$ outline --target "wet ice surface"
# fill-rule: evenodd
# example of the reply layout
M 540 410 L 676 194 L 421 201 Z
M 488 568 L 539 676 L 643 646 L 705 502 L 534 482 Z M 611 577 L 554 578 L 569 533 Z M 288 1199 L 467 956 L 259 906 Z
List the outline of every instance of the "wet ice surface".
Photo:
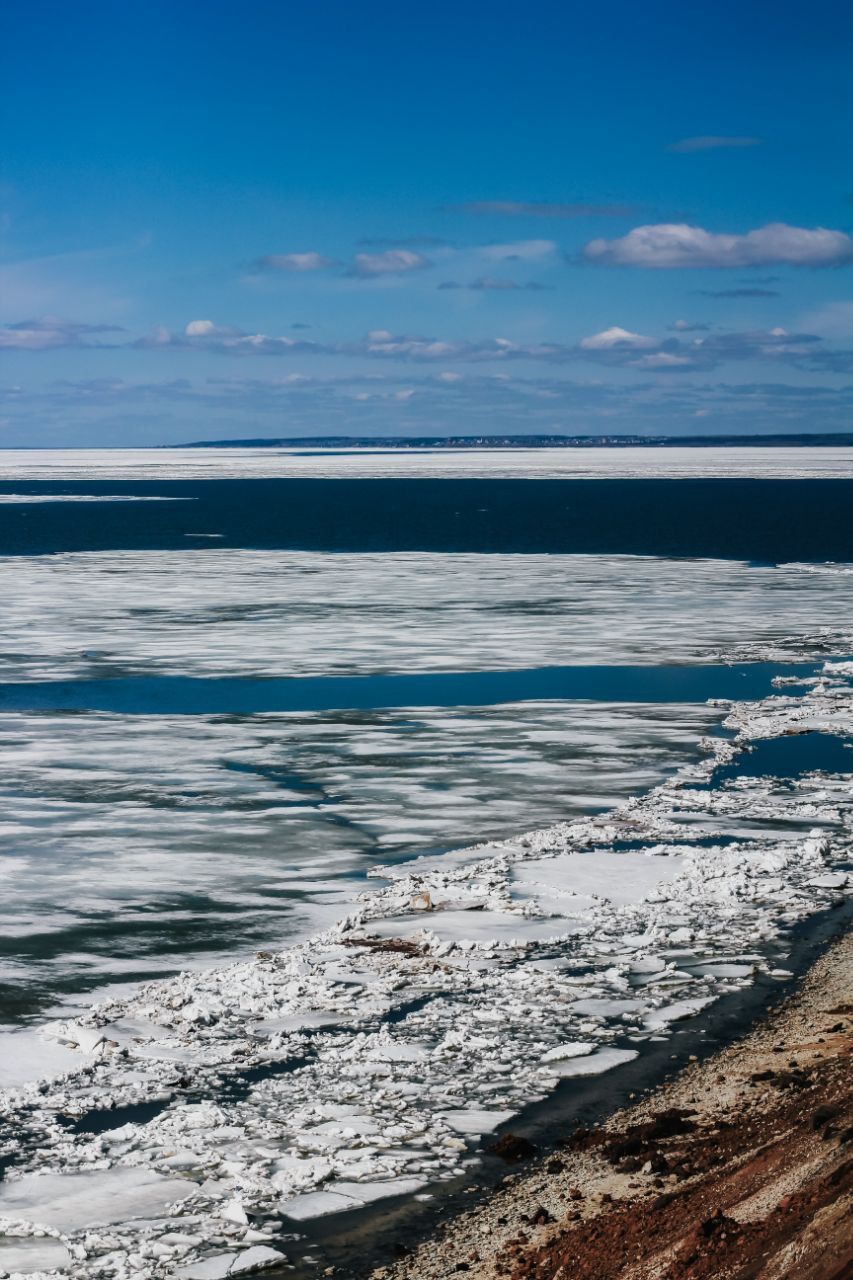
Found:
M 724 707 L 537 702 L 499 706 L 211 716 L 24 713 L 0 715 L 3 885 L 8 927 L 0 974 L 10 1018 L 51 1010 L 0 1037 L 1 1161 L 17 1156 L 0 1189 L 0 1267 L 61 1266 L 76 1278 L 225 1276 L 299 1255 L 302 1225 L 459 1175 L 485 1136 L 565 1078 L 616 1069 L 683 1018 L 777 962 L 789 924 L 846 893 L 851 823 L 849 777 L 724 775 L 730 748 L 722 738 L 696 746 L 727 712 Z M 206 550 L 23 557 L 1 561 L 5 682 L 145 676 L 250 677 L 524 668 L 553 663 L 671 663 L 810 658 L 853 651 L 848 565 L 790 565 L 768 570 L 730 562 L 577 556 L 361 555 Z M 803 729 L 851 737 L 849 692 L 838 667 L 829 681 L 729 710 L 744 743 Z M 386 864 L 374 893 L 356 902 L 374 864 Z
M 537 702 L 498 707 L 239 717 L 142 717 L 103 715 L 0 715 L 0 873 L 5 923 L 0 948 L 0 1006 L 6 1018 L 31 1014 L 38 1005 L 110 982 L 138 979 L 306 934 L 339 916 L 375 861 L 491 838 L 541 822 L 593 813 L 653 784 L 696 753 L 696 740 L 716 723 L 720 714 L 705 706 Z
M 779 963 L 791 925 L 850 893 L 853 805 L 849 775 L 800 770 L 782 778 L 735 775 L 708 789 L 715 770 L 746 746 L 792 734 L 853 738 L 853 664 L 834 664 L 798 690 L 728 707 L 727 722 L 736 739 L 706 738 L 703 759 L 609 811 L 439 857 L 393 864 L 377 871 L 378 883 L 337 925 L 292 947 L 225 967 L 182 974 L 103 1001 L 85 1016 L 43 1027 L 43 1034 L 79 1053 L 77 1070 L 3 1094 L 3 1110 L 25 1153 L 0 1188 L 0 1225 L 21 1248 L 41 1230 L 68 1249 L 73 1277 L 221 1276 L 299 1256 L 299 1224 L 318 1215 L 334 1215 L 455 1176 L 469 1165 L 482 1138 L 572 1074 L 612 1070 L 713 1000 Z M 96 1134 L 69 1127 L 60 1117 L 146 1102 L 163 1107 L 153 1118 Z
M 853 477 L 853 448 L 846 446 L 798 447 L 670 447 L 500 449 L 348 450 L 265 448 L 202 448 L 0 451 L 0 475 L 8 479 L 54 480 L 88 479 L 305 477 L 442 477 L 547 478 L 754 477 L 758 478 Z
M 211 549 L 174 552 L 130 551 L 0 558 L 3 617 L 0 681 L 137 676 L 291 676 L 468 671 L 607 663 L 669 664 L 760 659 L 787 659 L 853 652 L 853 566 L 842 564 L 795 564 L 764 568 L 726 560 L 683 560 L 637 556 L 402 553 L 330 553 Z
M 111 495 L 106 494 L 98 495 L 76 493 L 70 494 L 52 493 L 48 494 L 38 493 L 0 493 L 0 503 L 23 504 L 29 505 L 34 503 L 49 502 L 87 502 L 160 501 L 185 501 L 193 499 L 178 496 L 121 494 Z

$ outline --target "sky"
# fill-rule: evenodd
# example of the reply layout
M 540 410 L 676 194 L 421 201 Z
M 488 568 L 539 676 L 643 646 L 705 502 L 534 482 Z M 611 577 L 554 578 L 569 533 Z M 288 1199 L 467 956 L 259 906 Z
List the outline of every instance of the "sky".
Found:
M 249 437 L 631 433 L 677 435 L 853 430 L 853 8 L 846 2 L 576 3 L 437 0 L 429 6 L 319 0 L 309 6 L 280 0 L 10 1 L 0 20 L 0 446 L 134 446 Z

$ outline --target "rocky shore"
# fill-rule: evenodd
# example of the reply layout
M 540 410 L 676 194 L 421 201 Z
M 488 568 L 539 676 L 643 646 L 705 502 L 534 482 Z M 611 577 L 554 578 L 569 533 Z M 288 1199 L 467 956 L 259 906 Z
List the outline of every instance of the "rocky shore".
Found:
M 438 1280 L 466 1273 L 483 1280 L 845 1280 L 853 1274 L 853 1099 L 850 1082 L 853 1041 L 853 938 L 847 933 L 814 964 L 795 993 L 772 1010 L 750 1033 L 701 1063 L 692 1061 L 676 1078 L 595 1128 L 557 1134 L 555 1151 L 537 1157 L 524 1139 L 503 1135 L 501 1152 L 511 1168 L 492 1197 L 445 1225 L 412 1254 L 374 1272 L 372 1280 Z

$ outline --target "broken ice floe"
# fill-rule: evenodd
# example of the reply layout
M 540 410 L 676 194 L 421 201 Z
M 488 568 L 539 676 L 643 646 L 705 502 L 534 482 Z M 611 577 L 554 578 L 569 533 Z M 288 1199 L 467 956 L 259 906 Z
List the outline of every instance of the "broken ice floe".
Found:
M 836 446 L 741 446 L 733 450 L 710 446 L 644 446 L 563 448 L 357 448 L 185 447 L 122 449 L 86 449 L 4 450 L 3 465 L 5 477 L 16 480 L 175 479 L 275 477 L 392 477 L 592 478 L 707 477 L 800 478 L 839 478 L 853 475 L 853 450 L 841 443 Z
M 25 1250 L 50 1237 L 59 1269 L 76 1278 L 229 1276 L 277 1265 L 307 1217 L 352 1212 L 381 1198 L 409 1194 L 463 1172 L 484 1136 L 570 1078 L 615 1069 L 724 993 L 751 981 L 756 970 L 776 974 L 789 926 L 848 892 L 853 812 L 850 776 L 805 772 L 789 778 L 735 777 L 711 786 L 714 770 L 742 744 L 799 730 L 853 736 L 853 693 L 844 670 L 826 668 L 801 697 L 780 696 L 728 708 L 736 745 L 710 738 L 704 760 L 607 813 L 463 851 L 460 856 L 399 865 L 334 928 L 282 952 L 266 952 L 249 961 L 151 983 L 46 1030 L 79 1057 L 79 1067 L 2 1094 L 2 1112 L 17 1140 L 17 1160 L 0 1186 L 1 1248 Z M 112 1107 L 118 1110 L 114 1129 L 87 1122 Z M 128 1117 L 141 1105 L 152 1109 L 145 1123 Z
M 851 565 L 794 563 L 772 566 L 725 560 L 622 555 L 318 552 L 207 547 L 177 551 L 111 551 L 0 557 L 4 634 L 0 673 L 8 681 L 141 676 L 275 677 L 497 670 L 600 663 L 604 635 L 609 663 L 650 665 L 807 659 L 853 653 L 853 611 L 843 603 Z
M 697 754 L 697 739 L 719 722 L 720 711 L 700 704 L 571 704 L 553 701 L 490 707 L 234 717 L 0 714 L 0 836 L 8 852 L 0 861 L 5 934 L 17 937 L 20 959 L 0 963 L 0 981 L 15 990 L 15 1006 L 31 1015 L 35 1000 L 65 993 L 53 1017 L 66 1017 L 68 998 L 94 987 L 159 976 L 164 970 L 225 964 L 230 955 L 308 937 L 341 918 L 374 862 L 445 844 L 481 841 L 537 820 L 577 817 L 615 804 L 650 786 Z M 15 1064 L 0 1043 L 0 1086 L 14 1083 Z

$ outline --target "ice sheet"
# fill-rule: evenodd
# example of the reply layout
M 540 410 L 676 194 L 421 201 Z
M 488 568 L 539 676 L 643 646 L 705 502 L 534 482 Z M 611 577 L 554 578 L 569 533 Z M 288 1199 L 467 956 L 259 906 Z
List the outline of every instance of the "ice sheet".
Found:
M 185 1199 L 195 1191 L 195 1184 L 184 1179 L 168 1178 L 149 1169 L 117 1167 L 103 1172 L 41 1173 L 28 1175 L 0 1184 L 0 1216 L 58 1230 L 75 1232 L 82 1228 L 107 1225 L 163 1212 L 170 1203 Z
M 164 1279 L 178 1268 L 215 1268 L 256 1241 L 251 1221 L 287 1223 L 370 1203 L 377 1195 L 457 1177 L 486 1133 L 548 1094 L 560 1079 L 612 1070 L 641 1053 L 644 1040 L 665 1035 L 758 972 L 778 973 L 792 925 L 850 892 L 840 878 L 853 850 L 853 796 L 847 775 L 808 773 L 782 779 L 752 776 L 710 785 L 718 762 L 763 737 L 787 736 L 799 729 L 853 735 L 853 689 L 842 672 L 828 670 L 797 695 L 732 705 L 726 720 L 737 739 L 705 739 L 703 759 L 642 794 L 602 813 L 480 845 L 463 857 L 410 868 L 359 900 L 336 926 L 293 947 L 221 968 L 183 974 L 108 998 L 81 1019 L 91 1033 L 136 1028 L 96 1062 L 81 1052 L 79 1067 L 45 1085 L 5 1091 L 0 1100 L 24 1155 L 0 1197 L 0 1231 L 22 1216 L 34 1222 L 36 1172 L 47 1174 L 37 1211 L 65 1224 L 67 1243 L 85 1251 L 70 1269 L 74 1280 L 125 1277 L 131 1256 L 143 1247 L 151 1280 Z M 558 939 L 535 933 L 554 924 L 548 896 L 518 899 L 519 886 L 528 878 L 531 886 L 583 887 L 585 930 Z M 56 1117 L 144 1104 L 152 1108 L 151 1119 L 125 1119 L 111 1131 L 71 1130 Z M 196 1054 L 191 1095 L 162 1051 L 188 1047 Z M 339 1018 L 339 1024 L 261 1031 L 305 1012 Z M 596 892 L 606 883 L 593 866 L 600 855 L 611 885 L 621 857 L 618 902 Z M 93 1212 L 114 1219 L 107 1229 L 83 1229 L 82 1220 Z M 163 1198 L 178 1184 L 190 1193 L 166 1212 Z M 87 1177 L 98 1196 L 75 1191 Z M 139 1212 L 161 1214 L 140 1226 Z
M 13 479 L 243 478 L 273 476 L 363 477 L 445 476 L 518 478 L 735 476 L 740 477 L 853 477 L 853 449 L 846 446 L 806 447 L 741 446 L 734 448 L 669 446 L 657 447 L 504 449 L 354 450 L 342 454 L 339 450 L 270 448 L 176 448 L 154 449 L 3 450 L 0 454 L 0 476 Z
M 0 678 L 10 680 L 141 675 L 289 676 L 506 669 L 602 662 L 648 664 L 703 662 L 718 658 L 779 658 L 853 652 L 851 565 L 749 565 L 742 562 L 631 556 L 402 553 L 326 553 L 207 548 L 203 551 L 125 551 L 0 558 L 0 590 L 4 603 Z
M 178 968 L 211 964 L 231 950 L 241 953 L 305 936 L 338 920 L 375 860 L 399 859 L 433 847 L 494 837 L 530 824 L 592 813 L 656 782 L 696 753 L 696 741 L 720 716 L 707 707 L 530 703 L 502 707 L 210 718 L 89 715 L 0 715 L 0 843 L 14 855 L 1 857 L 5 933 L 16 936 L 20 960 L 0 981 L 14 1007 L 29 1012 L 46 993 L 69 993 Z M 0 1058 L 0 1080 L 11 1083 L 12 1061 Z M 18 1062 L 33 1046 L 17 1040 L 12 1045 Z

